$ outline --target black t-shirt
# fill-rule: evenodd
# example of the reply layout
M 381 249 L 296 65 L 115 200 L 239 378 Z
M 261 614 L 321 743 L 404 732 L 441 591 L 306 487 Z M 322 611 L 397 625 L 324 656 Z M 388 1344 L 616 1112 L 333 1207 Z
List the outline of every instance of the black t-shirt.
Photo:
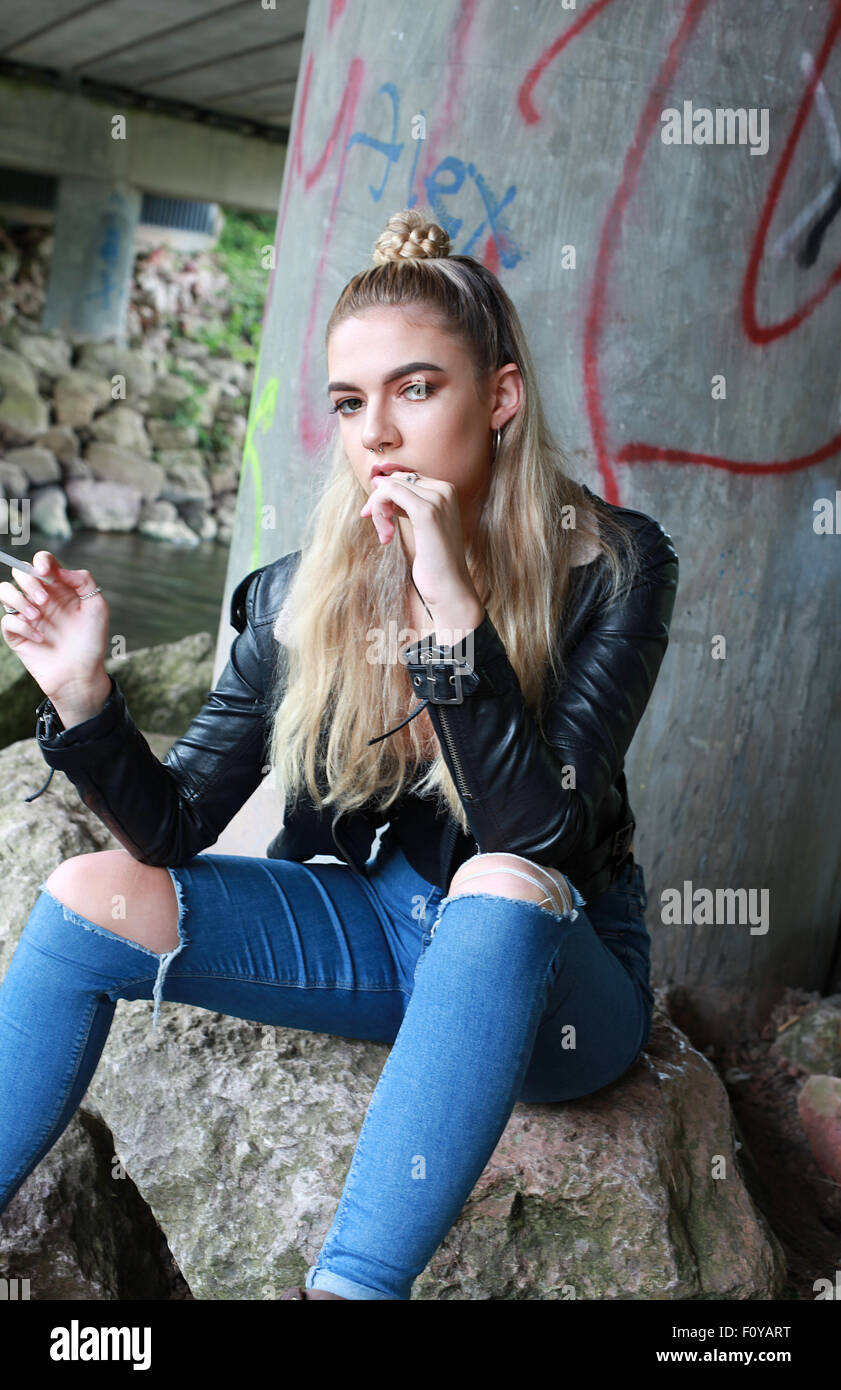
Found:
M 391 818 L 383 839 L 394 839 L 415 871 L 430 883 L 446 891 L 449 885 L 441 882 L 441 856 L 442 842 L 447 826 L 447 814 L 436 811 L 436 797 L 421 797 L 410 791 L 392 811 Z M 461 864 L 477 852 L 476 839 L 463 833 L 459 826 L 450 869 L 450 879 Z

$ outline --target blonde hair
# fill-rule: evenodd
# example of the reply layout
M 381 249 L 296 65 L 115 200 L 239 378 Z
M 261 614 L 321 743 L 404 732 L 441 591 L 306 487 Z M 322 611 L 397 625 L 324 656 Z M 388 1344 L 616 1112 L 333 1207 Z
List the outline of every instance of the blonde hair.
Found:
M 490 374 L 511 361 L 518 366 L 525 387 L 520 407 L 504 426 L 490 469 L 489 489 L 474 533 L 464 544 L 470 576 L 520 682 L 525 704 L 541 731 L 546 674 L 559 686 L 564 676 L 563 643 L 557 641 L 572 564 L 583 543 L 607 558 L 611 580 L 609 600 L 634 581 L 639 558 L 632 533 L 567 474 L 565 456 L 550 433 L 540 399 L 536 375 L 516 309 L 496 277 L 471 256 L 450 255 L 448 234 L 413 208 L 390 217 L 374 248 L 374 265 L 356 274 L 343 289 L 328 321 L 325 340 L 342 321 L 375 306 L 416 306 L 443 330 L 455 335 L 471 358 L 481 399 L 487 398 Z M 369 804 L 385 811 L 412 786 L 450 810 L 467 833 L 470 829 L 459 796 L 440 750 L 418 782 L 411 781 L 424 761 L 424 740 L 415 719 L 394 735 L 370 746 L 368 740 L 399 723 L 413 709 L 411 681 L 403 661 L 373 662 L 365 648 L 371 633 L 403 630 L 412 572 L 396 529 L 391 543 L 382 546 L 369 517 L 358 516 L 367 495 L 354 473 L 339 436 L 329 456 L 329 469 L 306 528 L 300 559 L 275 631 L 281 644 L 269 739 L 270 765 L 284 792 L 284 812 L 306 787 L 316 805 L 344 812 Z M 574 516 L 575 530 L 562 527 L 560 518 Z

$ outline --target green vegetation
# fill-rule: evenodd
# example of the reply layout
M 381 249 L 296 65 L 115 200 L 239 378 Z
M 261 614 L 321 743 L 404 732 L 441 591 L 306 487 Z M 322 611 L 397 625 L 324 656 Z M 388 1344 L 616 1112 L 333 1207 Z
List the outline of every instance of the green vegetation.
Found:
M 222 421 L 216 419 L 210 429 L 203 426 L 198 427 L 198 446 L 203 452 L 218 455 L 223 454 L 227 448 L 233 444 L 232 438 Z
M 218 243 L 211 253 L 230 280 L 229 305 L 226 315 L 211 324 L 203 326 L 196 334 L 197 340 L 206 344 L 212 354 L 226 349 L 232 358 L 251 364 L 256 364 L 258 353 L 263 312 L 271 271 L 263 265 L 264 247 L 273 246 L 276 226 L 276 214 L 247 212 L 234 209 L 224 209 L 225 224 Z
M 171 425 L 177 427 L 187 427 L 197 424 L 198 416 L 202 399 L 205 393 L 205 384 L 197 378 L 187 365 L 180 359 L 171 359 L 169 363 L 169 370 L 170 374 L 182 377 L 191 385 L 193 392 L 191 396 L 180 403 L 176 411 L 168 420 Z

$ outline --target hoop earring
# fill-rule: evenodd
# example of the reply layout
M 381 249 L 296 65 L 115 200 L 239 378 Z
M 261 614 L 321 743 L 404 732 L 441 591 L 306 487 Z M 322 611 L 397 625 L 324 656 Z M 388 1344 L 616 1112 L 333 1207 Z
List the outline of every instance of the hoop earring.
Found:
M 501 428 L 497 426 L 495 433 L 495 444 L 493 456 L 495 459 L 499 451 L 501 436 Z

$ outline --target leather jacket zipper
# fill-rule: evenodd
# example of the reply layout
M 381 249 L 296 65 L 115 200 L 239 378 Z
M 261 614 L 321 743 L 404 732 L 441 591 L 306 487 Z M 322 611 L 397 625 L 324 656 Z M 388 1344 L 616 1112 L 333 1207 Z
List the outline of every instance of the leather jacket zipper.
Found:
M 457 772 L 456 780 L 460 793 L 468 800 L 474 799 L 471 792 L 467 788 L 461 764 L 450 734 L 445 711 L 445 706 L 442 704 L 438 706 L 438 711 L 447 744 Z
M 457 772 L 456 783 L 460 794 L 467 800 L 473 800 L 472 793 L 468 790 L 464 776 L 463 768 L 451 737 L 444 705 L 438 705 L 438 711 L 447 744 Z M 434 937 L 438 924 L 437 919 L 430 932 L 430 942 Z M 477 839 L 477 852 L 482 853 L 482 847 Z M 447 856 L 448 862 L 451 857 L 452 845 Z M 456 828 L 451 838 L 455 839 Z

